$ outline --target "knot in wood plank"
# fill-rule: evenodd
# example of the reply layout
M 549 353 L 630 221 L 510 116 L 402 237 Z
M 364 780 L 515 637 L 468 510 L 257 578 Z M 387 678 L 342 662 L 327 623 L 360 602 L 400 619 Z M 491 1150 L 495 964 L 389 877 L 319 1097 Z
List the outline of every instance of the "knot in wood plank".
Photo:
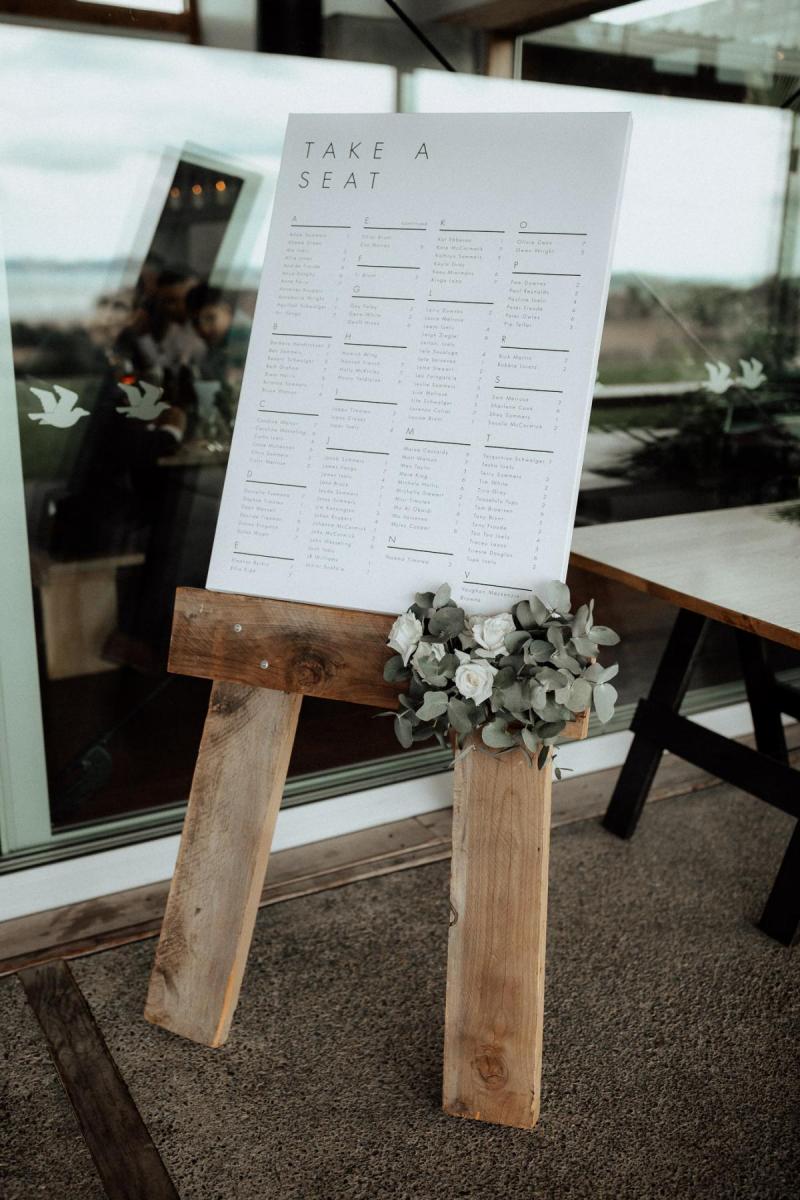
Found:
M 507 1085 L 509 1076 L 508 1067 L 500 1047 L 493 1045 L 485 1045 L 473 1060 L 472 1066 L 480 1077 L 485 1087 L 490 1090 L 498 1090 L 503 1088 Z
M 303 640 L 291 647 L 286 668 L 287 678 L 293 691 L 303 692 L 318 689 L 333 679 L 345 662 L 340 655 L 332 654 L 329 648 Z
M 210 702 L 210 711 L 221 717 L 231 717 L 237 713 L 246 706 L 249 696 L 249 689 L 242 685 L 228 683 L 223 690 L 218 688 Z

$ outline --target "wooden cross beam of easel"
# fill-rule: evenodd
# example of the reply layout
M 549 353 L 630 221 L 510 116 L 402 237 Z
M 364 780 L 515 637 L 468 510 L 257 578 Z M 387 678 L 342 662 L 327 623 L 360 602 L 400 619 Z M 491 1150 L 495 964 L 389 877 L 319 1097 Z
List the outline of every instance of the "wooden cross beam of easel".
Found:
M 152 973 L 145 1013 L 150 1022 L 202 1044 L 217 1047 L 226 1042 L 240 991 L 303 695 L 395 708 L 399 689 L 382 681 L 391 617 L 196 589 L 177 590 L 169 666 L 172 672 L 214 680 L 177 860 Z M 539 1115 L 552 763 L 538 769 L 520 753 L 500 757 L 473 751 L 455 764 L 452 873 L 445 1030 L 443 1104 L 449 1114 L 530 1129 Z M 587 719 L 581 716 L 564 731 L 571 738 L 586 737 Z

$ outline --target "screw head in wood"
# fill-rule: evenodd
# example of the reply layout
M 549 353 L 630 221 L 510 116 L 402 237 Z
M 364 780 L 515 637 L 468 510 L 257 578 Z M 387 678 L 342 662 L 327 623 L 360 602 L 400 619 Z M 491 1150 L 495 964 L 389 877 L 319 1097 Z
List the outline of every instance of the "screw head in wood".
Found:
M 260 661 L 259 665 L 261 669 L 266 669 L 270 666 L 268 660 L 264 659 Z
M 233 632 L 238 633 L 242 632 L 242 625 L 239 623 L 237 623 L 233 625 Z

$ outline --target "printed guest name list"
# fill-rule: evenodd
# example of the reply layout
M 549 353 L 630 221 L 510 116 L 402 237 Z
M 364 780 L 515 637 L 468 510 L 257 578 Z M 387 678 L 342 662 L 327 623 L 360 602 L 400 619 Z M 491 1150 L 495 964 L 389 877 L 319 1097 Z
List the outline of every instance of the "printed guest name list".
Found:
M 430 590 L 446 579 L 468 612 L 506 609 L 538 583 L 565 575 L 596 367 L 630 124 L 628 114 L 527 114 L 519 115 L 294 116 L 289 119 L 268 244 L 208 580 L 211 589 L 392 613 L 405 609 L 417 590 Z

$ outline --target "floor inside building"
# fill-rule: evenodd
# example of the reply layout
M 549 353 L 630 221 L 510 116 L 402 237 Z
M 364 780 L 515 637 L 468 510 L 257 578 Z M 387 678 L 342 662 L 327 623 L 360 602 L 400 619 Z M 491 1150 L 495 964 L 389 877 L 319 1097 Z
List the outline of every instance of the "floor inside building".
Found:
M 439 861 L 270 905 L 260 911 L 242 995 L 228 1044 L 216 1051 L 197 1046 L 145 1023 L 141 1013 L 155 944 L 150 938 L 73 960 L 69 967 L 179 1195 L 199 1200 L 441 1198 L 499 1196 L 547 1199 L 793 1197 L 800 1174 L 798 1041 L 800 958 L 764 936 L 755 925 L 792 827 L 792 819 L 728 786 L 716 785 L 649 803 L 635 838 L 624 844 L 604 831 L 594 816 L 554 828 L 551 855 L 542 1117 L 532 1133 L 447 1117 L 439 1109 L 450 864 Z M 83 1136 L 58 1079 L 19 975 L 0 980 L 0 1013 L 5 1034 L 0 1139 L 7 1200 L 44 1196 L 84 1200 L 105 1196 Z M 130 1148 L 117 1146 L 123 1177 Z

